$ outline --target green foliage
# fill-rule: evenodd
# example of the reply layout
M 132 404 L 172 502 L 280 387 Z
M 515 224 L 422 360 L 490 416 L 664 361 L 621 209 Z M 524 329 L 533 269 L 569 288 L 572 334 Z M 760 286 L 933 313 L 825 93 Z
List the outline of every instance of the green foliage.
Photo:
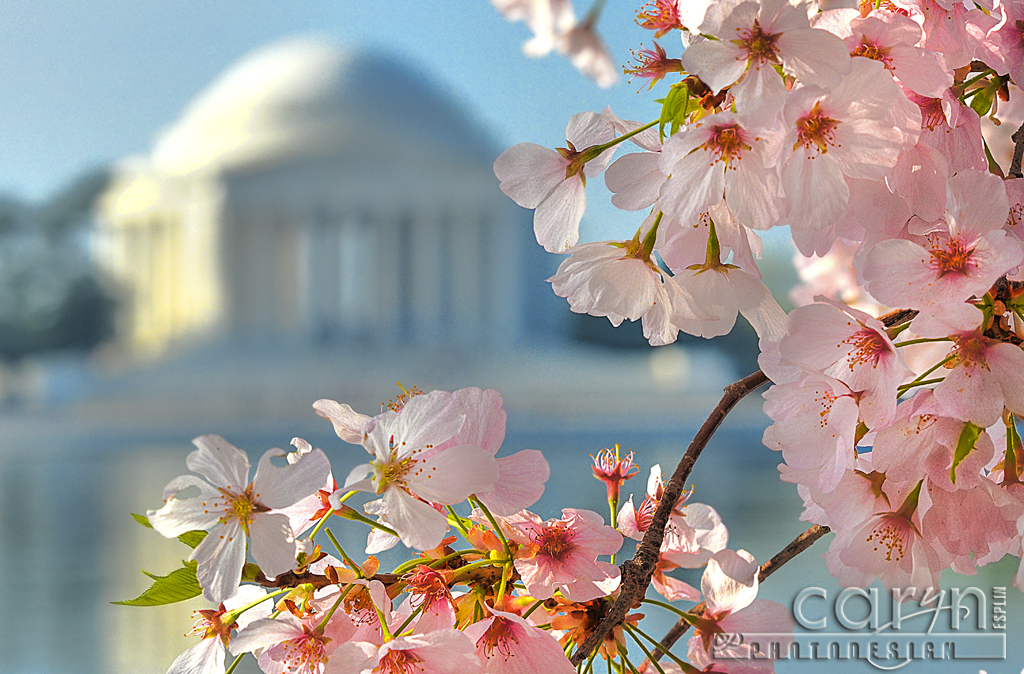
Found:
M 662 103 L 662 110 L 659 122 L 659 137 L 663 142 L 666 136 L 664 129 L 667 124 L 670 128 L 669 136 L 675 134 L 682 125 L 686 123 L 691 107 L 690 103 L 691 93 L 685 82 L 681 82 L 671 86 L 667 96 L 663 99 L 656 101 Z
M 184 533 L 178 536 L 177 539 L 192 549 L 196 548 L 205 538 L 208 532 L 200 530 L 192 530 Z M 139 524 L 148 528 L 153 529 L 152 525 L 146 516 L 134 513 L 131 513 L 131 517 Z
M 187 600 L 202 594 L 202 589 L 198 582 L 196 574 L 197 562 L 193 561 L 183 561 L 183 566 L 164 576 L 160 576 L 144 571 L 142 572 L 155 581 L 148 589 L 134 599 L 121 601 L 110 602 L 114 604 L 133 606 L 160 606 Z
M 955 471 L 959 464 L 974 450 L 977 441 L 981 433 L 984 429 L 969 422 L 967 422 L 963 428 L 960 435 L 955 449 L 953 461 L 950 471 L 950 476 L 951 480 L 955 485 L 956 479 Z

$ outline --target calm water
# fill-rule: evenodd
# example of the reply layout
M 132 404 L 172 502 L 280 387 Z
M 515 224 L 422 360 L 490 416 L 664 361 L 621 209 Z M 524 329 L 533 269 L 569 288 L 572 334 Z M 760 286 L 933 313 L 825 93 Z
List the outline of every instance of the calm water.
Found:
M 162 487 L 172 478 L 184 472 L 190 437 L 176 432 L 106 433 L 102 427 L 66 435 L 40 426 L 39 441 L 32 442 L 15 433 L 16 443 L 8 437 L 0 463 L 0 571 L 5 580 L 0 628 L 0 672 L 48 674 L 118 672 L 164 672 L 176 654 L 194 642 L 180 638 L 190 627 L 189 612 L 204 606 L 201 599 L 170 607 L 142 608 L 111 606 L 109 601 L 133 597 L 149 584 L 139 569 L 166 574 L 188 555 L 188 549 L 134 524 L 127 514 L 159 506 Z M 692 500 L 707 503 L 718 509 L 730 531 L 730 547 L 747 549 L 763 562 L 807 527 L 798 520 L 800 504 L 793 487 L 777 480 L 777 457 L 761 445 L 761 421 L 749 415 L 734 423 L 729 419 L 705 452 L 691 478 L 695 491 Z M 556 517 L 561 506 L 588 508 L 608 516 L 603 484 L 591 478 L 589 455 L 615 443 L 635 451 L 643 473 L 623 487 L 625 496 L 644 493 L 649 465 L 658 462 L 670 473 L 696 428 L 680 427 L 582 433 L 511 417 L 502 456 L 526 447 L 543 450 L 553 470 L 545 495 L 533 509 L 544 517 Z M 305 428 L 275 429 L 273 422 L 254 427 L 219 429 L 230 441 L 249 450 L 253 464 L 262 448 L 285 445 L 296 430 L 329 454 L 337 475 L 366 460 L 363 450 L 340 442 L 325 423 L 315 419 Z M 828 537 L 766 582 L 760 596 L 790 604 L 799 588 L 821 586 L 834 596 L 840 589 L 830 580 L 818 555 L 827 549 Z M 1019 591 L 1009 586 L 1010 660 L 985 667 L 988 673 L 1019 671 L 1024 657 L 1024 612 Z M 1017 560 L 1006 560 L 977 578 L 960 579 L 962 585 L 1010 586 Z M 361 552 L 366 531 L 339 520 L 331 525 L 350 554 Z M 660 636 L 674 620 L 657 607 L 647 607 L 646 631 Z M 941 668 L 916 662 L 903 672 L 978 672 L 978 663 Z M 823 663 L 785 664 L 778 671 L 822 671 Z M 828 666 L 827 671 L 876 672 L 862 661 L 844 667 Z M 678 573 L 685 580 L 699 587 L 699 570 Z M 241 672 L 259 671 L 251 661 Z

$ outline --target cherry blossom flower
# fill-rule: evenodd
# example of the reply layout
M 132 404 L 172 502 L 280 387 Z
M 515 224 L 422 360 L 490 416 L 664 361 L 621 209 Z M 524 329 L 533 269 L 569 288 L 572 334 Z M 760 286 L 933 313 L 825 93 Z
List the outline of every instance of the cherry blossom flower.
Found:
M 530 143 L 521 143 L 504 151 L 494 163 L 494 171 L 500 182 L 500 189 L 522 207 L 534 209 L 534 229 L 537 240 L 548 252 L 562 253 L 575 244 L 579 237 L 578 227 L 585 208 L 585 178 L 598 176 L 612 159 L 612 149 L 592 157 L 586 150 L 610 141 L 615 137 L 612 125 L 605 116 L 589 112 L 573 115 L 566 129 L 567 146 L 556 151 Z
M 503 520 L 510 528 L 510 538 L 521 545 L 515 556 L 514 564 L 524 583 L 529 594 L 539 599 L 549 599 L 557 588 L 570 601 L 586 601 L 609 595 L 619 584 L 619 569 L 612 564 L 596 561 L 597 556 L 614 554 L 621 547 L 622 538 L 618 531 L 605 525 L 602 517 L 593 511 L 565 508 L 561 519 L 544 521 L 534 514 L 526 510 Z
M 724 198 L 729 209 L 740 223 L 758 229 L 767 229 L 778 221 L 778 176 L 772 167 L 774 151 L 770 145 L 781 140 L 781 130 L 755 126 L 753 118 L 722 111 L 706 117 L 674 135 L 664 143 L 661 154 L 661 173 L 671 176 L 661 187 L 659 205 L 668 221 L 691 222 Z
M 425 633 L 398 637 L 380 645 L 367 642 L 347 642 L 339 646 L 328 665 L 327 674 L 408 674 L 412 672 L 419 674 L 468 674 L 481 671 L 481 663 L 475 652 L 477 646 L 464 632 L 452 629 L 443 629 Z
M 921 27 L 909 17 L 883 9 L 873 10 L 865 17 L 857 9 L 838 9 L 819 14 L 813 23 L 815 27 L 827 30 L 843 39 L 851 57 L 864 57 L 881 62 L 907 89 L 922 95 L 940 97 L 953 85 L 953 79 L 939 53 L 916 47 L 923 37 Z
M 328 458 L 319 450 L 311 451 L 295 463 L 282 467 L 275 466 L 270 459 L 286 454 L 280 449 L 269 450 L 261 457 L 253 482 L 248 482 L 249 462 L 246 454 L 219 436 L 207 435 L 192 440 L 197 448 L 186 459 L 187 468 L 205 477 L 207 481 L 188 475 L 175 478 L 164 490 L 165 506 L 147 514 L 155 530 L 167 537 L 175 537 L 190 530 L 208 530 L 208 535 L 193 551 L 191 559 L 197 561 L 197 578 L 209 600 L 219 603 L 234 594 L 239 583 L 246 553 L 246 539 L 251 537 L 251 549 L 256 562 L 269 578 L 294 568 L 296 548 L 288 517 L 273 510 L 288 507 L 324 486 L 330 468 Z
M 203 636 L 201 641 L 181 654 L 172 663 L 166 674 L 224 674 L 228 643 L 232 629 L 243 629 L 254 620 L 258 619 L 259 613 L 255 611 L 245 611 L 229 622 L 226 616 L 233 610 L 248 605 L 267 595 L 265 589 L 252 585 L 241 585 L 236 593 L 220 605 L 218 609 L 197 611 L 193 614 L 199 616 L 190 634 Z
M 1011 79 L 1020 86 L 1024 86 L 1024 40 L 1024 3 L 1014 0 L 999 3 L 1005 17 L 1001 25 L 988 36 L 997 48 L 997 53 L 1002 55 L 1005 66 L 997 71 L 1001 74 L 1008 73 Z
M 511 455 L 496 459 L 499 476 L 492 490 L 476 492 L 476 496 L 492 513 L 501 516 L 511 515 L 536 503 L 544 493 L 545 484 L 550 476 L 550 467 L 540 450 L 525 449 Z M 475 387 L 454 390 L 452 396 L 461 413 L 465 415 L 465 420 L 459 433 L 437 447 L 440 451 L 459 445 L 475 445 L 496 456 L 504 440 L 506 416 L 500 394 L 492 389 L 485 390 Z
M 798 308 L 789 314 L 787 332 L 780 344 L 780 353 L 783 358 L 842 381 L 859 395 L 860 416 L 871 428 L 885 424 L 895 415 L 896 405 L 895 389 L 910 373 L 904 362 L 901 352 L 897 350 L 881 322 L 867 314 L 834 302 L 827 301 Z
M 752 658 L 749 643 L 727 639 L 722 642 L 716 641 L 716 635 L 727 634 L 755 635 L 762 634 L 777 637 L 783 653 L 792 639 L 789 635 L 796 627 L 789 610 L 778 602 L 757 599 L 759 568 L 753 556 L 744 550 L 734 551 L 725 549 L 718 552 L 710 559 L 701 580 L 701 590 L 705 598 L 706 608 L 694 625 L 694 635 L 688 642 L 688 656 L 695 665 L 702 668 L 725 659 L 728 664 L 724 670 L 731 672 L 757 672 L 774 671 L 773 660 Z
M 680 30 L 684 28 L 680 18 L 680 9 L 678 5 L 678 0 L 650 0 L 637 11 L 636 23 L 642 28 L 655 31 L 655 38 L 660 38 L 672 30 Z
M 918 105 L 922 115 L 922 128 L 920 140 L 940 152 L 947 161 L 951 172 L 957 172 L 967 169 L 987 171 L 988 164 L 984 152 L 980 118 L 977 112 L 960 101 L 952 90 L 947 90 L 941 97 L 931 98 L 913 94 L 910 99 Z
M 492 5 L 502 13 L 506 20 L 513 22 L 523 20 L 529 29 L 534 33 L 534 37 L 522 45 L 525 55 L 536 58 L 547 54 L 555 47 L 555 36 L 568 30 L 577 22 L 570 0 L 491 0 Z
M 630 80 L 637 77 L 648 81 L 648 90 L 668 74 L 682 72 L 681 60 L 668 58 L 666 51 L 655 41 L 653 50 L 648 49 L 632 50 L 632 55 L 636 63 L 635 67 L 624 68 L 624 73 L 631 75 Z
M 633 451 L 624 458 L 619 457 L 619 446 L 615 445 L 615 450 L 607 448 L 600 451 L 597 457 L 592 457 L 595 464 L 591 467 L 596 478 L 605 482 L 609 501 L 618 500 L 619 490 L 622 485 L 637 474 L 639 470 L 633 463 Z
M 552 634 L 532 625 L 518 615 L 490 608 L 490 616 L 465 628 L 464 633 L 476 643 L 476 654 L 484 665 L 481 674 L 524 674 L 528 672 L 542 672 L 554 674 L 573 674 L 576 670 L 566 657 L 562 648 Z
M 701 33 L 714 36 L 717 40 L 697 39 L 683 52 L 682 61 L 685 70 L 696 75 L 716 93 L 731 85 L 738 112 L 750 112 L 766 117 L 775 116 L 781 108 L 786 95 L 786 85 L 773 67 L 779 63 L 786 74 L 794 76 L 802 83 L 830 88 L 836 86 L 842 76 L 849 72 L 850 60 L 846 48 L 838 38 L 826 31 L 810 28 L 806 3 L 790 3 L 782 0 L 736 2 L 722 12 L 708 13 L 701 27 Z
M 812 485 L 826 493 L 836 488 L 846 471 L 854 469 L 857 456 L 855 448 L 856 431 L 859 421 L 857 397 L 846 384 L 831 377 L 815 373 L 806 373 L 796 381 L 774 385 L 764 395 L 765 401 L 764 412 L 775 422 L 765 430 L 763 441 L 768 448 L 783 452 L 783 457 L 789 469 L 782 478 L 807 485 Z
M 421 550 L 431 549 L 439 544 L 448 528 L 447 518 L 430 504 L 454 504 L 466 499 L 470 494 L 492 490 L 499 477 L 499 470 L 491 452 L 475 445 L 461 445 L 439 449 L 441 445 L 459 432 L 466 418 L 449 392 L 435 391 L 428 394 L 412 397 L 399 412 L 388 411 L 376 418 L 373 430 L 369 432 L 364 444 L 375 455 L 373 461 L 354 468 L 346 480 L 344 490 L 372 491 L 380 494 L 386 521 L 406 545 Z
M 786 153 L 782 174 L 782 188 L 785 193 L 788 209 L 784 220 L 795 230 L 824 230 L 834 225 L 846 209 L 850 194 L 846 178 L 881 179 L 892 169 L 905 145 L 906 137 L 890 118 L 900 99 L 906 100 L 896 83 L 879 62 L 859 58 L 853 60 L 850 73 L 831 91 L 808 86 L 792 91 L 783 110 L 787 133 L 783 146 L 793 150 Z
M 252 622 L 237 634 L 230 647 L 232 654 L 237 655 L 248 652 L 259 652 L 257 659 L 261 670 L 267 674 L 323 674 L 328 671 L 328 661 L 339 645 L 351 638 L 355 632 L 355 625 L 340 611 L 333 614 L 324 626 L 320 626 L 325 616 L 318 612 L 300 619 L 290 613 L 285 612 L 275 618 L 264 618 Z
M 1003 230 L 1009 208 L 1003 181 L 994 175 L 973 171 L 963 171 L 950 178 L 944 220 L 910 240 L 881 240 L 866 251 L 863 273 L 867 290 L 881 302 L 923 310 L 932 315 L 946 306 L 961 303 L 972 296 L 984 294 L 997 278 L 1018 265 L 1024 257 L 1024 248 Z
M 682 316 L 697 324 L 708 314 L 700 309 L 688 292 L 658 266 L 652 256 L 653 237 L 645 236 L 642 242 L 639 231 L 633 240 L 622 242 L 597 242 L 578 244 L 568 251 L 570 257 L 564 261 L 550 281 L 555 294 L 567 298 L 573 312 L 607 317 L 614 327 L 626 320 L 642 319 L 644 335 L 652 345 L 664 345 L 675 341 L 679 329 L 674 317 Z
M 828 551 L 823 556 L 829 571 L 843 587 L 866 587 L 878 578 L 886 588 L 927 587 L 939 587 L 941 570 L 949 565 L 949 557 L 941 554 L 940 550 L 928 544 L 921 535 L 920 513 L 927 510 L 931 503 L 926 491 L 921 490 L 922 483 L 893 485 L 887 481 L 883 486 L 887 502 L 897 506 L 895 510 L 890 506 L 876 512 L 850 529 L 837 531 Z
M 618 81 L 619 73 L 604 42 L 594 28 L 595 17 L 589 17 L 555 36 L 555 47 L 558 52 L 568 58 L 578 70 L 596 82 L 602 88 L 610 87 Z

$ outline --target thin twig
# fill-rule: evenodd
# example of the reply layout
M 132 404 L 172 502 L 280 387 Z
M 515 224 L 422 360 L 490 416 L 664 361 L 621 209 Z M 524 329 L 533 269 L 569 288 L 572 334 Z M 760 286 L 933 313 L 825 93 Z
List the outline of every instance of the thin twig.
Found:
M 829 527 L 818 525 L 814 525 L 801 534 L 769 560 L 760 566 L 758 576 L 758 583 L 762 582 L 769 576 L 809 547 L 820 538 L 830 531 Z M 653 652 L 653 659 L 658 660 L 687 632 L 690 626 L 684 619 L 680 618 L 665 635 Z M 706 607 L 704 602 L 691 609 L 690 613 L 698 615 L 702 614 Z M 646 662 L 638 669 L 642 672 L 646 670 Z
M 760 370 L 726 387 L 722 398 L 701 427 L 678 464 L 655 512 L 651 523 L 633 558 L 620 564 L 621 583 L 619 595 L 600 623 L 569 659 L 576 667 L 593 652 L 612 629 L 623 621 L 630 607 L 644 599 L 660 554 L 660 549 L 669 517 L 683 491 L 684 484 L 701 453 L 726 416 L 741 399 L 771 380 Z M 913 310 L 897 309 L 878 318 L 887 328 L 903 324 L 913 319 L 919 313 Z M 808 545 L 829 530 L 825 529 L 806 545 Z
M 1011 137 L 1014 142 L 1015 146 L 1010 168 L 1007 175 L 1010 178 L 1022 178 L 1022 160 L 1024 160 L 1024 122 L 1021 126 Z
M 686 481 L 697 459 L 729 411 L 745 396 L 769 381 L 766 375 L 760 370 L 726 387 L 722 398 L 693 439 L 666 486 L 661 500 L 650 525 L 633 558 L 620 565 L 621 579 L 619 596 L 609 609 L 604 619 L 569 659 L 573 664 L 579 666 L 602 641 L 607 633 L 615 626 L 621 623 L 630 607 L 644 598 L 658 559 L 668 519 L 682 493 Z

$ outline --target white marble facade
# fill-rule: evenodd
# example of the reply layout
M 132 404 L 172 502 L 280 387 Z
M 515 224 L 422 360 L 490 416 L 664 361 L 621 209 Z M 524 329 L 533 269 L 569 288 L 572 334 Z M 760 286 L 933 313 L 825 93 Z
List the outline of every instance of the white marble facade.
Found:
M 173 344 L 207 340 L 276 341 L 343 341 L 389 344 L 508 346 L 522 339 L 526 331 L 524 276 L 538 266 L 528 218 L 499 192 L 490 166 L 496 151 L 481 131 L 419 75 L 376 56 L 348 52 L 320 39 L 295 39 L 261 49 L 229 69 L 190 105 L 179 120 L 157 137 L 150 156 L 123 161 L 113 185 L 102 201 L 96 256 L 123 301 L 119 327 L 122 342 L 138 352 L 158 353 Z

